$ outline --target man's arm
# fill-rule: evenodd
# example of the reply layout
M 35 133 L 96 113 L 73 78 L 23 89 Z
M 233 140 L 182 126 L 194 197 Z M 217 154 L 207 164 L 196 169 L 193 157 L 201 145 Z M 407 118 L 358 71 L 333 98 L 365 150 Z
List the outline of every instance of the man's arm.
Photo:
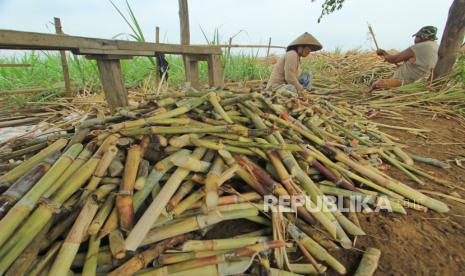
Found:
M 391 63 L 396 64 L 402 62 L 404 62 L 410 59 L 415 57 L 415 55 L 412 49 L 410 48 L 407 49 L 397 54 L 393 54 L 393 55 L 387 53 L 387 52 L 383 50 L 379 50 L 378 49 L 377 54 L 384 57 L 385 61 Z

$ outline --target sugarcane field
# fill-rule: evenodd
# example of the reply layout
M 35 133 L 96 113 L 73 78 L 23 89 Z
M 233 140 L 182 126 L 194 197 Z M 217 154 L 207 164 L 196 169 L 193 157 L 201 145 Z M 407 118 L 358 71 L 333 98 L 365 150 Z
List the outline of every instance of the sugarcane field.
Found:
M 306 0 L 139 1 L 121 0 L 71 2 L 63 1 L 0 1 L 0 276 L 124 275 L 185 276 L 267 275 L 276 276 L 309 275 L 464 275 L 465 263 L 465 0 L 434 1 Z

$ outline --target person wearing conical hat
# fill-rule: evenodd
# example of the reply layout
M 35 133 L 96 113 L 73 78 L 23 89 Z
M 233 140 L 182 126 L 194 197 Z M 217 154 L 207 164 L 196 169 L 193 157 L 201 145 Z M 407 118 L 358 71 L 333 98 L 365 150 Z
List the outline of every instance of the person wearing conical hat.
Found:
M 378 55 L 383 57 L 386 62 L 398 65 L 398 67 L 392 79 L 383 79 L 375 81 L 371 86 L 369 92 L 373 91 L 374 89 L 398 87 L 404 84 L 412 83 L 432 72 L 438 60 L 438 50 L 439 46 L 436 42 L 437 38 L 437 28 L 433 26 L 425 26 L 413 35 L 414 39 L 414 45 L 397 54 L 389 54 L 385 51 L 381 49 L 377 51 Z
M 306 32 L 290 43 L 286 50 L 286 54 L 279 59 L 273 68 L 272 72 L 267 84 L 266 90 L 277 91 L 283 91 L 293 93 L 298 93 L 299 96 L 303 96 L 303 92 L 307 86 L 308 87 L 311 80 L 311 75 L 307 73 L 302 74 L 300 63 L 301 57 L 306 57 L 313 51 L 317 51 L 322 49 L 321 43 L 309 33 Z

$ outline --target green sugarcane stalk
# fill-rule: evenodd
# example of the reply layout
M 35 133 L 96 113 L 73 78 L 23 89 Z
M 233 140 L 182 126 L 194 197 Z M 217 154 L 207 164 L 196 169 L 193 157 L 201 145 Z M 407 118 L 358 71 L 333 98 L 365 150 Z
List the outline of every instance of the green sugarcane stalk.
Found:
M 314 149 L 307 152 L 312 158 L 307 157 L 303 159 L 310 164 L 312 164 L 314 158 L 318 160 L 327 166 L 335 169 L 345 174 L 349 177 L 366 185 L 374 189 L 392 197 L 392 198 L 403 199 L 403 197 L 398 194 L 391 191 L 382 186 L 379 185 L 356 174 L 352 172 L 333 162 L 321 153 Z
M 345 134 L 351 138 L 358 140 L 361 143 L 367 146 L 373 146 L 373 143 L 368 140 L 365 138 L 359 136 L 352 131 L 326 118 L 323 118 L 324 121 L 335 128 L 340 130 L 345 133 Z
M 177 205 L 169 214 L 175 217 L 178 217 L 184 212 L 188 209 L 192 207 L 194 204 L 205 196 L 205 192 L 203 189 L 199 189 L 193 193 L 188 196 Z
M 115 229 L 109 233 L 109 238 L 108 236 L 110 250 L 113 257 L 113 258 L 118 260 L 123 259 L 126 255 L 124 238 L 122 233 L 119 229 Z
M 86 202 L 69 233 L 64 241 L 60 250 L 50 270 L 49 275 L 64 275 L 68 272 L 71 267 L 73 260 L 77 253 L 80 245 L 86 235 L 87 229 L 92 219 L 96 213 L 98 208 L 98 204 L 94 197 L 89 197 Z
M 41 273 L 55 256 L 61 247 L 62 243 L 63 242 L 55 242 L 50 248 L 45 255 L 41 257 L 39 261 L 35 264 L 28 274 L 30 276 L 36 276 L 41 275 Z
M 80 197 L 80 202 L 84 202 L 89 195 L 96 190 L 109 166 L 114 158 L 116 157 L 118 150 L 115 146 L 110 146 L 106 152 L 104 153 L 97 166 L 93 175 L 84 189 L 84 190 Z
M 69 180 L 70 176 L 72 175 L 84 165 L 94 153 L 97 145 L 93 142 L 89 142 L 84 148 L 78 156 L 64 172 L 60 176 L 47 191 L 43 195 L 44 198 L 50 198 L 62 185 L 65 181 Z
M 48 157 L 42 162 L 37 165 L 32 169 L 22 176 L 14 183 L 5 192 L 0 195 L 0 219 L 7 213 L 9 209 L 31 189 L 45 174 L 57 159 L 59 154 L 58 152 Z
M 50 229 L 51 223 L 48 223 L 38 234 L 34 240 L 18 257 L 15 261 L 10 267 L 4 276 L 22 275 L 26 274 L 26 273 L 30 268 L 34 261 L 38 257 L 41 246 L 45 239 L 48 231 Z
M 308 275 L 306 274 L 314 275 L 326 272 L 327 269 L 326 266 L 324 266 L 320 264 L 318 265 L 317 270 L 313 265 L 309 264 L 292 263 L 290 264 L 289 265 L 289 269 L 295 273 L 303 274 Z
M 292 144 L 271 144 L 267 142 L 265 143 L 249 142 L 235 141 L 227 140 L 223 140 L 222 143 L 229 145 L 231 145 L 241 147 L 254 147 L 267 150 L 276 150 L 297 151 L 304 151 L 302 145 Z
M 132 275 L 149 264 L 161 254 L 166 249 L 170 247 L 175 246 L 180 243 L 188 239 L 189 235 L 181 235 L 165 240 L 154 245 L 150 247 L 146 250 L 136 255 L 126 262 L 107 275 L 110 276 L 128 276 Z
M 404 163 L 400 163 L 400 165 L 413 172 L 417 174 L 435 182 L 449 187 L 453 187 L 454 185 L 448 181 L 444 179 L 440 179 L 433 176 L 419 169 Z
M 106 200 L 104 204 L 100 207 L 97 213 L 91 223 L 88 229 L 88 233 L 89 235 L 93 235 L 97 234 L 110 214 L 114 206 L 115 200 L 116 195 L 110 195 Z
M 287 226 L 288 233 L 296 240 L 300 241 L 309 252 L 317 259 L 321 261 L 324 261 L 336 271 L 341 274 L 345 274 L 347 271 L 345 267 L 331 255 L 320 245 L 295 226 L 295 225 L 289 222 Z
M 446 169 L 450 168 L 451 166 L 447 163 L 431 158 L 419 156 L 414 154 L 408 153 L 408 154 L 413 160 L 427 164 L 441 168 Z M 406 162 L 404 162 L 408 165 L 413 165 Z
M 183 180 L 191 171 L 181 168 L 177 168 L 163 187 L 152 203 L 136 224 L 129 234 L 126 240 L 126 250 L 137 250 L 145 235 L 149 232 L 150 228 L 160 215 L 162 210 L 165 208 L 170 199 L 174 194 Z M 206 150 L 205 148 L 198 148 L 192 153 L 191 157 L 199 159 L 205 154 Z
M 205 180 L 205 204 L 208 210 L 215 208 L 218 204 L 218 200 L 219 196 L 218 191 L 219 182 L 221 175 L 223 169 L 224 163 L 223 159 L 219 156 L 217 156 L 214 161 L 212 166 L 209 171 Z
M 412 179 L 412 180 L 421 185 L 425 185 L 425 183 L 409 171 L 403 167 L 400 163 L 400 162 L 386 154 L 385 152 L 381 150 L 379 153 L 380 155 L 390 163 L 403 172 Z
M 256 243 L 270 240 L 270 237 L 265 237 L 257 237 L 235 238 L 228 239 L 206 240 L 189 240 L 183 243 L 181 247 L 181 251 L 185 252 L 194 251 L 212 251 L 227 250 L 239 248 L 248 246 Z
M 192 120 L 189 118 L 172 118 L 160 119 L 155 116 L 153 117 L 145 118 L 132 121 L 127 121 L 120 123 L 111 125 L 110 128 L 111 131 L 114 132 L 120 131 L 124 129 L 129 129 L 138 128 L 142 126 L 157 125 L 187 125 L 192 123 Z
M 185 182 L 181 184 L 181 185 L 177 191 L 170 200 L 167 206 L 167 211 L 170 211 L 174 209 L 179 203 L 185 197 L 191 192 L 195 185 L 195 183 L 191 180 L 189 180 Z
M 201 105 L 209 99 L 209 94 L 206 94 L 198 98 L 190 100 L 179 107 L 169 111 L 154 116 L 158 119 L 164 119 L 176 117 L 182 114 L 186 113 L 195 108 Z
M 214 108 L 214 109 L 227 123 L 232 124 L 233 122 L 231 119 L 220 104 L 217 97 L 216 93 L 212 92 L 213 93 L 209 93 L 209 100 L 212 105 Z
M 127 155 L 123 177 L 120 188 L 119 192 L 116 198 L 115 205 L 118 212 L 119 223 L 122 230 L 127 232 L 131 230 L 134 224 L 134 220 L 135 212 L 133 206 L 133 190 L 137 175 L 138 168 L 141 160 L 141 156 L 142 150 L 140 145 L 135 145 L 130 148 Z
M 213 256 L 206 257 L 194 260 L 187 261 L 163 267 L 148 271 L 140 275 L 165 275 L 169 274 L 183 271 L 204 266 L 211 264 L 218 264 L 239 257 L 246 257 L 252 256 L 262 251 L 282 247 L 286 244 L 282 241 L 268 241 L 246 247 L 237 249 L 233 251 L 224 254 Z
M 0 162 L 4 162 L 10 160 L 8 159 L 13 159 L 34 153 L 38 151 L 47 147 L 48 143 L 47 142 L 43 142 L 11 152 L 3 154 L 0 154 Z
M 381 253 L 382 252 L 378 249 L 369 247 L 366 251 L 362 258 L 362 260 L 354 275 L 355 276 L 371 276 L 373 275 L 377 268 Z
M 95 276 L 96 274 L 98 262 L 98 254 L 100 246 L 100 243 L 101 239 L 99 239 L 97 235 L 92 235 L 89 240 L 89 244 L 87 253 L 86 258 L 82 272 L 82 276 Z
M 226 107 L 224 106 L 232 105 L 243 102 L 247 100 L 249 100 L 257 98 L 261 95 L 260 94 L 256 92 L 252 92 L 254 93 L 250 93 L 243 95 L 234 97 L 227 99 L 221 100 L 220 102 L 221 106 Z
M 158 266 L 159 265 L 166 265 L 173 264 L 199 258 L 217 255 L 225 253 L 231 250 L 232 249 L 224 249 L 226 250 L 206 251 L 195 251 L 178 253 L 174 253 L 164 254 L 159 257 L 157 261 Z
M 336 153 L 335 158 L 349 166 L 360 173 L 365 175 L 369 178 L 377 182 L 387 188 L 395 192 L 413 200 L 417 203 L 425 206 L 438 212 L 448 212 L 449 210 L 448 206 L 442 202 L 429 197 L 402 183 L 397 181 L 396 182 L 384 177 L 380 174 L 361 165 L 352 160 L 337 149 L 331 148 L 332 151 Z
M 229 211 L 223 212 L 211 212 L 206 215 L 199 215 L 191 217 L 186 218 L 176 223 L 171 224 L 155 228 L 149 231 L 143 240 L 141 244 L 142 246 L 160 241 L 168 238 L 187 233 L 198 230 L 203 229 L 207 227 L 218 223 L 222 221 L 229 220 L 238 219 L 258 215 L 258 209 L 254 208 L 249 208 L 249 209 Z
M 4 185 L 8 186 L 13 183 L 24 174 L 31 169 L 41 162 L 47 157 L 55 152 L 59 151 L 67 145 L 67 139 L 59 139 L 51 145 L 41 151 L 32 157 L 22 163 L 7 173 L 0 177 L 0 185 Z
M 147 179 L 143 189 L 135 193 L 133 198 L 134 210 L 136 212 L 138 211 L 142 204 L 151 193 L 154 190 L 160 190 L 159 182 L 162 178 L 174 165 L 171 161 L 172 158 L 179 155 L 184 156 L 188 155 L 190 151 L 185 149 L 178 151 L 158 162 L 153 168 Z M 106 235 L 111 231 L 118 227 L 118 217 L 116 209 L 112 211 L 100 232 L 99 237 L 101 238 Z
M 2 219 L 0 222 L 0 240 L 0 246 L 4 245 L 8 238 L 12 235 L 15 230 L 33 210 L 40 198 L 49 187 L 57 180 L 60 175 L 72 162 L 81 151 L 83 148 L 82 144 L 76 144 L 63 154 L 59 159 L 41 179 L 28 191 L 24 197 L 20 199 Z
M 225 275 L 243 275 L 247 270 L 250 266 L 251 262 L 251 258 L 239 258 L 238 260 L 230 261 L 226 261 L 222 263 L 204 266 L 196 268 L 190 269 L 175 273 L 171 273 L 168 275 L 175 276 L 201 275 L 216 275 L 220 276 Z M 160 273 L 159 271 L 155 273 Z
M 218 150 L 226 150 L 231 152 L 243 154 L 248 155 L 256 155 L 254 152 L 249 149 L 247 149 L 239 147 L 224 145 L 219 143 L 215 143 L 214 141 L 207 140 L 203 140 L 191 137 L 190 142 L 196 146 L 200 147 L 204 147 L 209 149 Z
M 378 196 L 373 195 L 369 195 L 357 192 L 347 190 L 335 187 L 328 186 L 324 185 L 320 185 L 320 190 L 325 194 L 335 195 L 347 197 L 356 197 L 366 201 L 371 204 L 377 205 L 378 200 Z M 383 198 L 383 200 L 386 200 L 391 207 L 393 212 L 404 214 L 405 216 L 406 212 L 405 209 L 395 200 L 387 198 Z
M 70 178 L 57 192 L 53 194 L 49 201 L 45 202 L 36 209 L 15 234 L 13 237 L 8 240 L 0 250 L 0 275 L 9 267 L 14 260 L 27 246 L 34 238 L 37 234 L 50 220 L 54 212 L 69 198 L 88 180 L 95 170 L 103 153 L 114 140 L 113 137 L 109 136 L 96 152 L 92 158 L 87 161 L 81 169 L 73 174 Z M 72 146 L 68 151 L 76 147 L 82 150 L 82 145 L 77 144 Z
M 211 164 L 210 162 L 200 161 L 197 159 L 190 157 L 187 158 L 180 156 L 172 159 L 173 164 L 178 167 L 184 168 L 190 171 L 195 172 L 206 172 L 209 168 Z
M 260 135 L 270 130 L 265 129 L 263 130 L 249 129 L 239 125 L 224 125 L 220 126 L 204 126 L 200 127 L 194 126 L 173 126 L 165 127 L 157 126 L 141 128 L 129 129 L 124 129 L 119 132 L 125 136 L 136 136 L 140 135 L 161 134 L 175 134 L 196 133 L 200 134 L 213 133 L 233 133 L 241 135 L 245 137 Z

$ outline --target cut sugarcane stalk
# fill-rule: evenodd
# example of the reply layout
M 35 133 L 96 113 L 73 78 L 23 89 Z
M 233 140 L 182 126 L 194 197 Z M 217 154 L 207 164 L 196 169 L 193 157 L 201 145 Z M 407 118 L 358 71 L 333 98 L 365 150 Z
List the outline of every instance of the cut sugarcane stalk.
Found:
M 258 215 L 258 210 L 255 208 L 251 208 L 249 209 L 220 212 L 211 212 L 206 215 L 199 215 L 186 218 L 176 223 L 165 226 L 158 227 L 153 229 L 149 231 L 141 243 L 141 245 L 145 245 L 157 242 L 168 238 L 187 233 L 197 230 L 203 229 L 207 227 L 218 223 L 222 221 L 249 217 Z
M 162 210 L 164 209 L 169 200 L 174 194 L 177 189 L 183 180 L 189 173 L 190 171 L 182 168 L 178 168 L 171 176 L 167 183 L 163 187 L 160 192 L 129 234 L 126 240 L 126 250 L 135 250 L 137 249 L 147 233 L 149 232 L 150 228 L 160 215 Z M 192 153 L 191 157 L 198 159 L 200 159 L 207 150 L 204 148 L 198 148 Z
M 130 231 L 134 224 L 134 217 L 133 198 L 132 194 L 137 175 L 138 168 L 141 160 L 141 147 L 138 145 L 131 147 L 128 151 L 128 153 L 125 165 L 124 173 L 119 192 L 116 198 L 115 205 L 118 212 L 119 223 L 122 230 L 125 231 Z
M 248 237 L 244 238 L 221 239 L 213 240 L 189 240 L 184 243 L 181 248 L 181 251 L 185 252 L 194 251 L 213 251 L 233 249 L 239 248 L 255 244 L 256 243 L 270 240 L 270 237 Z
M 95 199 L 90 196 L 77 218 L 75 223 L 68 234 L 50 270 L 50 275 L 65 275 L 69 270 L 71 268 L 72 262 L 78 251 L 81 243 L 83 239 L 87 232 L 87 229 L 92 219 L 96 213 L 98 208 L 98 205 Z
M 109 240 L 110 250 L 112 254 L 113 257 L 118 260 L 122 259 L 126 256 L 125 243 L 124 238 L 121 232 L 117 229 L 112 231 L 111 231 L 109 235 Z
M 77 144 L 69 148 L 50 169 L 29 191 L 25 196 L 18 201 L 2 219 L 0 222 L 0 240 L 0 246 L 2 246 L 15 230 L 33 210 L 40 198 L 60 175 L 72 162 L 82 150 L 83 146 L 81 144 Z
M 90 237 L 89 242 L 89 247 L 87 252 L 86 259 L 82 272 L 82 276 L 95 276 L 96 274 L 98 262 L 98 254 L 100 246 L 100 240 L 97 235 L 94 235 Z
M 59 153 L 58 152 L 48 157 L 42 162 L 37 165 L 32 169 L 22 176 L 14 183 L 5 192 L 0 195 L 0 219 L 7 213 L 10 208 L 28 192 L 50 168 L 53 163 L 55 163 Z
M 169 247 L 174 246 L 188 239 L 188 235 L 181 235 L 176 237 L 170 238 L 151 246 L 146 250 L 140 253 L 133 257 L 122 265 L 107 275 L 109 276 L 128 276 L 132 275 L 145 267 L 160 255 L 165 249 Z
M 67 139 L 59 139 L 51 145 L 41 151 L 18 166 L 14 168 L 10 171 L 0 177 L 0 185 L 6 185 L 8 186 L 15 182 L 15 181 L 28 171 L 41 162 L 47 157 L 55 152 L 59 151 L 65 147 L 67 143 Z
M 369 276 L 373 275 L 377 268 L 381 253 L 382 252 L 378 249 L 374 248 L 368 248 L 362 258 L 362 260 L 354 275 L 355 276 Z

